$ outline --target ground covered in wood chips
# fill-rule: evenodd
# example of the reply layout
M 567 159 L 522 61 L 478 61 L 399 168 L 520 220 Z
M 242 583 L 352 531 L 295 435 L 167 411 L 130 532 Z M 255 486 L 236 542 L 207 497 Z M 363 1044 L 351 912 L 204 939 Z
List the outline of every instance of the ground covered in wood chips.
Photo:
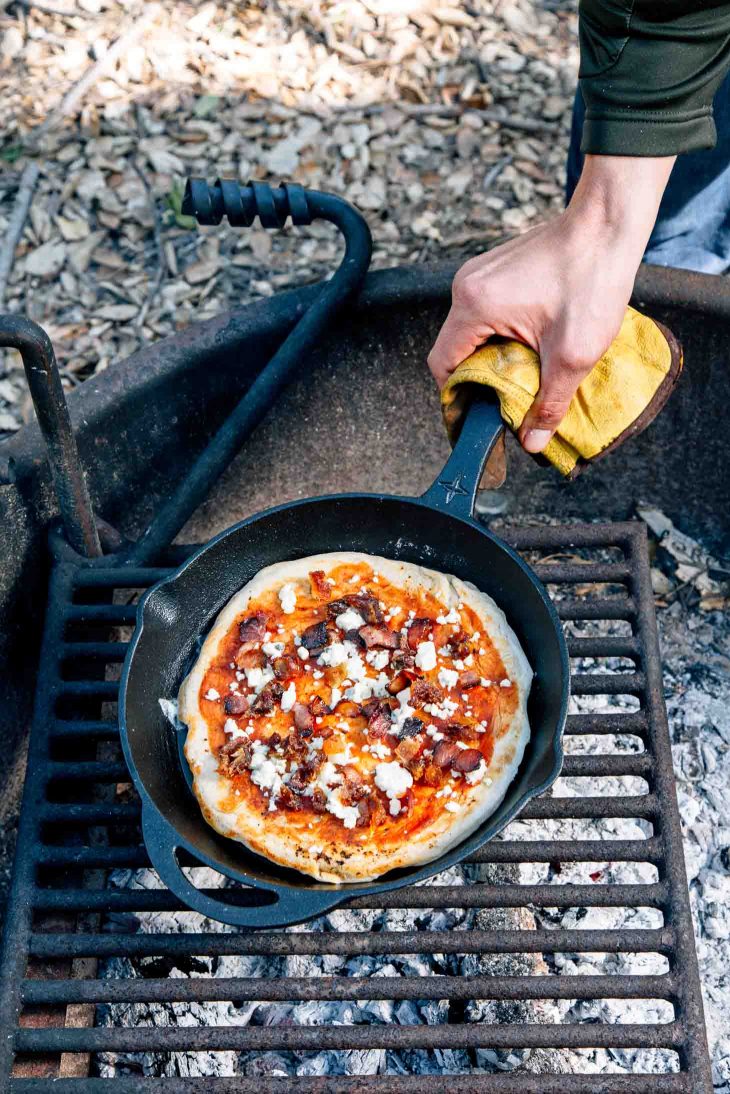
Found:
M 375 238 L 374 267 L 431 261 L 478 252 L 482 245 L 541 221 L 560 207 L 570 111 L 577 70 L 576 3 L 545 0 L 295 0 L 146 4 L 124 0 L 0 0 L 0 241 L 7 233 L 25 168 L 36 162 L 40 174 L 3 294 L 0 274 L 0 309 L 26 313 L 49 330 L 68 385 L 75 385 L 140 347 L 193 321 L 327 274 L 337 257 L 338 243 L 329 225 L 273 234 L 264 230 L 197 229 L 179 214 L 183 184 L 187 175 L 296 182 L 345 195 L 366 214 Z M 18 356 L 6 351 L 0 366 L 0 438 L 16 429 L 31 413 Z

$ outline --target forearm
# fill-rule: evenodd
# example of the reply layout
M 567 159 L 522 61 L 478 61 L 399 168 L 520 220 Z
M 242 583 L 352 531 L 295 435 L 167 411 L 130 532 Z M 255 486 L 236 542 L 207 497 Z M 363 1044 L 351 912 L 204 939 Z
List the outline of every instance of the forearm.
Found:
M 730 0 L 583 0 L 579 0 L 581 49 L 580 86 L 586 106 L 582 148 L 585 153 L 638 156 L 663 156 L 713 146 L 715 139 L 711 100 L 730 66 Z

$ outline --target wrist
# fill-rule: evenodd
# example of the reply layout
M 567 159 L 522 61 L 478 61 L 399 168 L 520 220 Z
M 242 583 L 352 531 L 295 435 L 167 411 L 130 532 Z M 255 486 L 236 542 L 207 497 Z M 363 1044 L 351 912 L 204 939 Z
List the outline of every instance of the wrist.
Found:
M 597 239 L 614 245 L 622 243 L 641 256 L 654 226 L 661 199 L 676 157 L 633 157 L 592 155 L 586 157 L 581 177 L 565 214 L 566 221 L 577 228 L 582 236 L 587 230 Z

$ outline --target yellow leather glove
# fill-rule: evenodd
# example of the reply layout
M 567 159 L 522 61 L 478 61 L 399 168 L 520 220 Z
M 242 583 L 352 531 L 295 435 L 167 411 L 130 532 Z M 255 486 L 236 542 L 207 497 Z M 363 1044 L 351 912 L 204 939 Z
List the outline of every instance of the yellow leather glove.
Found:
M 682 349 L 670 331 L 632 308 L 628 308 L 617 337 L 580 385 L 560 426 L 542 453 L 563 475 L 573 478 L 589 462 L 605 454 L 645 428 L 660 410 L 676 384 L 682 368 Z M 443 417 L 452 444 L 458 434 L 460 421 L 475 393 L 474 384 L 492 388 L 498 395 L 502 417 L 512 431 L 517 432 L 539 389 L 540 361 L 536 352 L 518 341 L 494 338 L 460 364 L 440 392 Z

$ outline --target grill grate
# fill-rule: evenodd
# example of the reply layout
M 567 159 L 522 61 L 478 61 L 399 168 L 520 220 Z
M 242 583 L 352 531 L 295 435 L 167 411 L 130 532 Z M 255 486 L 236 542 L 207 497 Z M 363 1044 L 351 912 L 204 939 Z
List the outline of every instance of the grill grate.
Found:
M 568 629 L 570 657 L 595 660 L 573 671 L 572 692 L 596 709 L 570 715 L 565 733 L 578 743 L 601 734 L 633 741 L 633 751 L 589 753 L 568 749 L 563 772 L 572 794 L 531 801 L 512 827 L 469 859 L 474 880 L 417 886 L 350 902 L 354 909 L 533 909 L 539 929 L 416 929 L 229 932 L 199 931 L 135 933 L 131 914 L 182 910 L 168 890 L 111 888 L 108 870 L 149 866 L 136 826 L 140 813 L 119 750 L 114 705 L 125 641 L 110 639 L 111 628 L 127 628 L 134 623 L 133 595 L 165 575 L 168 567 L 114 568 L 102 559 L 83 564 L 56 545 L 13 884 L 6 922 L 0 1014 L 0 1086 L 3 1090 L 87 1094 L 105 1090 L 106 1079 L 94 1079 L 94 1053 L 252 1051 L 257 1053 L 382 1048 L 391 1050 L 660 1049 L 675 1061 L 671 1074 L 533 1074 L 514 1072 L 364 1076 L 148 1078 L 136 1073 L 115 1078 L 115 1094 L 127 1091 L 311 1092 L 370 1091 L 453 1091 L 588 1092 L 688 1092 L 708 1094 L 712 1089 L 675 791 L 644 526 L 625 524 L 511 529 L 505 537 L 534 563 Z M 432 955 L 553 955 L 553 964 L 541 975 L 170 977 L 101 978 L 98 963 L 112 958 L 178 960 L 206 956 Z M 447 1000 L 450 1015 L 444 1024 L 233 1025 L 221 1026 L 94 1025 L 96 1004 L 205 1002 L 267 1001 Z M 629 1007 L 627 1020 L 488 1023 L 464 1020 L 464 1005 L 473 1000 L 622 1000 Z M 563 974 L 555 954 L 659 955 L 666 962 L 663 974 Z M 576 923 L 592 908 L 651 909 L 657 926 L 611 929 L 550 927 L 550 909 L 577 909 Z M 599 862 L 647 864 L 655 880 L 640 884 L 559 881 L 562 865 Z M 577 822 L 590 825 L 590 838 L 529 838 L 530 822 Z M 671 1020 L 631 1022 L 631 1002 L 656 999 L 675 1014 Z M 643 838 L 609 838 L 604 821 L 634 818 Z M 516 866 L 522 864 L 551 864 L 536 882 L 518 883 Z M 589 780 L 613 779 L 618 791 L 596 796 Z M 601 697 L 621 696 L 625 710 L 600 711 Z M 246 901 L 245 889 L 230 889 L 231 898 Z

